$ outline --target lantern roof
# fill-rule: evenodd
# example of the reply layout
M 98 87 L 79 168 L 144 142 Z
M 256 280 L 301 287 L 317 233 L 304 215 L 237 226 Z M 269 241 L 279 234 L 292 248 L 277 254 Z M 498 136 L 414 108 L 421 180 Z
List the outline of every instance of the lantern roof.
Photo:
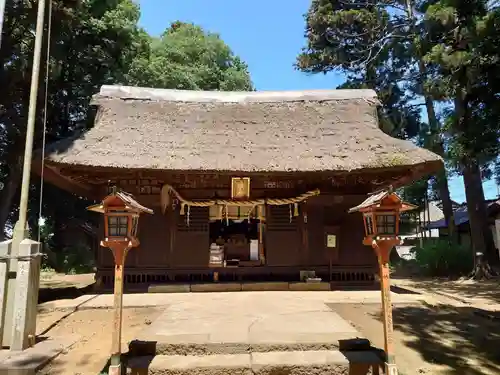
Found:
M 391 207 L 396 207 L 399 212 L 412 210 L 418 208 L 415 205 L 405 202 L 395 193 L 389 190 L 384 190 L 373 194 L 364 201 L 359 205 L 349 209 L 348 213 L 369 211 L 373 209 L 379 208 L 383 208 L 384 206 Z
M 132 195 L 123 191 L 116 191 L 104 198 L 100 204 L 93 205 L 88 207 L 87 210 L 101 213 L 105 213 L 105 207 L 112 207 L 123 206 L 132 212 L 153 214 L 153 210 L 146 207 L 137 202 Z

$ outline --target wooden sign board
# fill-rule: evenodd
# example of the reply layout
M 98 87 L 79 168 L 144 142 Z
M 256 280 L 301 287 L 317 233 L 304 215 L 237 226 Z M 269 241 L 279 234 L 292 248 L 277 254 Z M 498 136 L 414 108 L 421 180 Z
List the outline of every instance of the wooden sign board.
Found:
M 242 178 L 232 178 L 231 185 L 231 193 L 232 199 L 239 200 L 245 200 L 249 199 L 250 195 L 250 178 L 246 177 Z
M 337 247 L 337 242 L 336 235 L 332 234 L 327 234 L 327 247 L 329 248 L 333 248 Z

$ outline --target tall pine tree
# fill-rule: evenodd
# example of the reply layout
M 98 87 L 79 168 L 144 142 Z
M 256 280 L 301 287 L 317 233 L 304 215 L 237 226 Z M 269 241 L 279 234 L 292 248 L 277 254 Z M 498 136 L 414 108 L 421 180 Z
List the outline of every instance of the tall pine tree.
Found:
M 425 128 L 428 147 L 442 156 L 446 153 L 441 135 L 441 126 L 437 117 L 432 96 L 426 91 L 423 83 L 430 71 L 423 57 L 427 47 L 420 9 L 420 2 L 409 0 L 313 0 L 306 18 L 306 31 L 307 45 L 297 59 L 297 67 L 303 71 L 314 73 L 339 70 L 347 74 L 348 78 L 345 87 L 368 87 L 376 90 L 383 105 L 379 111 L 381 128 L 389 134 L 404 138 L 414 138 L 423 128 L 420 117 L 420 107 L 425 106 L 429 123 Z M 450 234 L 454 233 L 453 210 L 445 170 L 436 180 Z

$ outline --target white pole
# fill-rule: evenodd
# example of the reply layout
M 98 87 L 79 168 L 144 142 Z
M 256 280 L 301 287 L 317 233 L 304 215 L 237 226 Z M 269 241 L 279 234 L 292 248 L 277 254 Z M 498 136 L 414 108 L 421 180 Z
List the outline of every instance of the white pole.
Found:
M 40 66 L 44 26 L 44 19 L 46 4 L 46 0 L 39 0 L 38 4 L 35 39 L 31 82 L 27 125 L 21 191 L 20 195 L 19 218 L 14 227 L 11 255 L 16 257 L 19 253 L 19 248 L 20 244 L 23 239 L 28 239 L 29 235 L 27 228 L 27 212 L 33 147 L 38 91 Z M 7 307 L 5 315 L 5 321 L 12 321 L 14 300 L 15 296 L 15 285 L 16 279 L 13 277 L 9 279 L 7 294 Z M 12 325 L 6 325 L 4 331 L 4 345 L 10 346 L 11 334 Z M 17 273 L 18 263 L 17 259 L 10 259 L 9 270 L 13 274 Z
M 3 29 L 4 17 L 6 0 L 0 0 L 0 48 L 1 46 L 3 32 Z
M 25 148 L 21 192 L 18 224 L 20 230 L 26 229 L 26 220 L 30 180 L 35 123 L 39 81 L 40 65 L 42 47 L 43 35 L 45 6 L 45 0 L 39 0 L 38 7 L 36 30 L 34 51 L 30 95 Z

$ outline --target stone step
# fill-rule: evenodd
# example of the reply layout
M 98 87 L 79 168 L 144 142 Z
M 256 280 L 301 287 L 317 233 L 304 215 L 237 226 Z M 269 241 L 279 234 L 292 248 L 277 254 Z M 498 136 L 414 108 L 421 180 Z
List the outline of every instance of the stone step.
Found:
M 327 291 L 331 290 L 330 282 L 221 282 L 219 283 L 203 283 L 181 284 L 156 284 L 148 286 L 148 293 L 163 293 L 216 292 L 228 292 L 251 291 Z
M 346 334 L 344 339 L 339 339 L 341 335 L 339 334 L 336 340 L 325 342 L 291 342 L 271 343 L 267 342 L 255 343 L 189 343 L 183 342 L 175 343 L 163 340 L 160 335 L 154 340 L 134 340 L 129 343 L 129 351 L 130 355 L 136 357 L 143 356 L 166 355 L 178 355 L 182 356 L 191 355 L 239 354 L 246 354 L 256 352 L 280 352 L 301 351 L 336 350 L 347 351 L 372 350 L 371 344 L 369 340 L 360 338 L 354 340 L 351 334 Z
M 134 357 L 129 358 L 127 365 L 127 373 L 131 375 L 256 375 L 328 375 L 364 375 L 371 374 L 378 375 L 383 364 L 375 351 L 350 351 L 342 352 L 334 350 L 317 350 L 313 351 L 279 351 L 241 354 L 185 355 L 165 355 Z

